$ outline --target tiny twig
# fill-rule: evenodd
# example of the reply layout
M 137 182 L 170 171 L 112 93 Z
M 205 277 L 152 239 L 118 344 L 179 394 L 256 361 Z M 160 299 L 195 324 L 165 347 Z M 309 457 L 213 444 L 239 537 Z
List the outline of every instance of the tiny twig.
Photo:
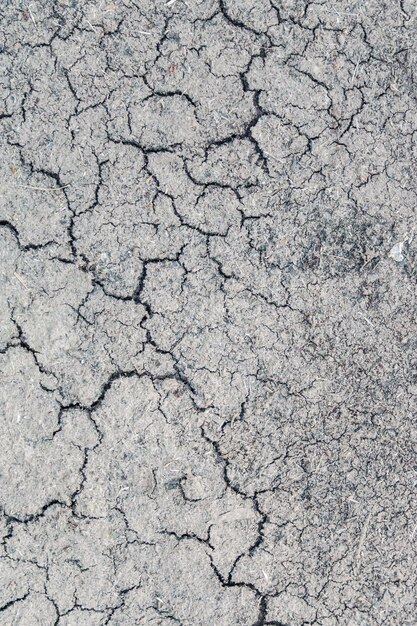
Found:
M 16 187 L 24 189 L 28 189 L 35 190 L 39 191 L 52 192 L 64 189 L 68 187 L 72 183 L 69 183 L 65 185 L 60 187 L 50 188 L 33 186 L 25 185 L 16 185 Z
M 372 509 L 368 514 L 363 525 L 363 526 L 359 539 L 358 545 L 355 553 L 356 567 L 358 569 L 360 565 L 361 561 L 361 553 L 362 549 L 367 533 L 372 513 Z
M 25 287 L 25 289 L 29 291 L 29 289 L 28 287 L 21 276 L 16 272 L 14 272 L 14 275 L 17 280 Z

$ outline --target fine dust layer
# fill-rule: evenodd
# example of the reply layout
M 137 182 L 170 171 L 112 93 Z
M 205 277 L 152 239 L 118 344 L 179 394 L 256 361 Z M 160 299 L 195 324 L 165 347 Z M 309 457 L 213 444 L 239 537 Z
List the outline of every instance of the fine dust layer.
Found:
M 0 626 L 410 626 L 417 626 L 416 586 L 417 580 L 416 285 L 417 13 L 412 0 L 31 0 L 2 0 L 0 7 L 0 380 Z

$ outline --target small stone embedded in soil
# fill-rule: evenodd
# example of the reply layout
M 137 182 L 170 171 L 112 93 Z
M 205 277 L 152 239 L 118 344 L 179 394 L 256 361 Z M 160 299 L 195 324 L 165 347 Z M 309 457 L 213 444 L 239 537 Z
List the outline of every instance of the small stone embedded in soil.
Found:
M 179 487 L 181 483 L 181 479 L 172 479 L 168 481 L 165 484 L 166 489 L 169 490 L 177 489 Z
M 401 262 L 404 260 L 404 256 L 402 252 L 404 246 L 406 242 L 406 241 L 407 240 L 396 243 L 390 250 L 388 256 L 390 257 L 397 262 Z

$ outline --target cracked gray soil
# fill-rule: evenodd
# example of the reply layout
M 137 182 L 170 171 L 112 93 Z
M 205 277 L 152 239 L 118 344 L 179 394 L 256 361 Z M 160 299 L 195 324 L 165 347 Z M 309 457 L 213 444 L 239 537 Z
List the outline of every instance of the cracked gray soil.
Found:
M 417 12 L 411 0 L 160 0 L 2 0 L 0 7 L 0 283 L 0 416 L 1 424 L 0 479 L 0 626 L 134 626 L 416 626 L 417 528 L 416 458 L 416 222 L 417 102 L 416 64 Z M 403 241 L 403 259 L 389 252 Z

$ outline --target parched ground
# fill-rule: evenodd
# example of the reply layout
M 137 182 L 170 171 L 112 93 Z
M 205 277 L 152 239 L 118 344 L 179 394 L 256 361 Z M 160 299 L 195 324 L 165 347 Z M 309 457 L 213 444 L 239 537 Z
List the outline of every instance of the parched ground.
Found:
M 176 626 L 416 626 L 417 561 L 416 303 L 417 11 L 412 0 L 2 0 L 0 34 L 0 320 L 0 626 Z

